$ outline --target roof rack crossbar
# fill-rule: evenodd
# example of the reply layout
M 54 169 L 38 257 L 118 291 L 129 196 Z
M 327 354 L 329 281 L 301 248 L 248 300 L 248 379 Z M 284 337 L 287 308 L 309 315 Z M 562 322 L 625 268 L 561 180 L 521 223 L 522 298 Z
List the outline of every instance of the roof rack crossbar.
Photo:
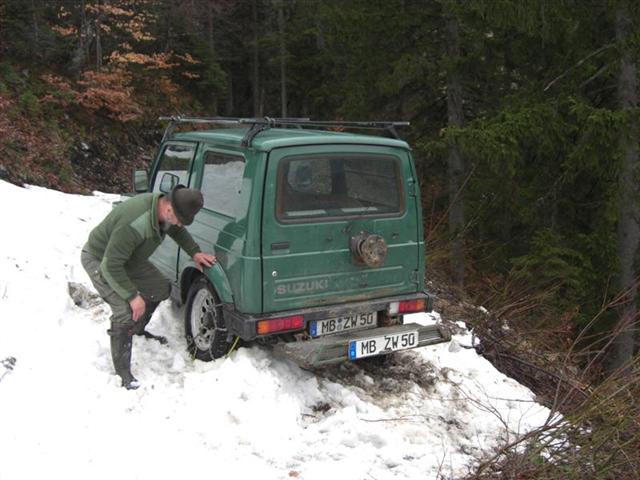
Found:
M 396 129 L 396 127 L 410 126 L 410 122 L 390 121 L 371 121 L 367 122 L 363 121 L 311 121 L 311 120 L 300 122 L 295 120 L 281 119 L 275 119 L 277 121 L 269 126 L 281 125 L 288 126 L 300 126 L 327 128 L 332 128 L 336 129 L 345 128 L 378 130 L 386 130 L 393 138 L 400 139 Z
M 158 120 L 170 122 L 165 130 L 162 141 L 164 142 L 172 136 L 177 125 L 183 123 L 234 125 L 250 125 L 249 129 L 243 138 L 242 146 L 250 146 L 252 141 L 260 132 L 276 126 L 314 127 L 334 129 L 347 128 L 385 130 L 394 138 L 400 139 L 395 127 L 409 126 L 410 122 L 392 121 L 314 121 L 307 118 L 291 118 L 287 117 L 281 118 L 264 117 L 260 118 L 222 117 L 198 117 L 164 116 Z
M 252 123 L 249 129 L 242 139 L 241 144 L 242 147 L 249 147 L 256 135 L 265 130 L 269 128 L 269 126 L 265 124 L 257 123 Z

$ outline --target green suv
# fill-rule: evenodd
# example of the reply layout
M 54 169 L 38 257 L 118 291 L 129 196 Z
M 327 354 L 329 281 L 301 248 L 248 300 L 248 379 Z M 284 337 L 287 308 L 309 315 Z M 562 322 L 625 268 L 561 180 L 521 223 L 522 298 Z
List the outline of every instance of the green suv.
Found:
M 201 190 L 205 204 L 188 230 L 204 251 L 213 251 L 219 262 L 202 273 L 169 237 L 150 258 L 173 283 L 172 298 L 185 306 L 185 331 L 189 349 L 197 359 L 210 360 L 226 355 L 235 339 L 266 342 L 302 365 L 310 367 L 384 354 L 450 340 L 450 333 L 440 325 L 423 326 L 413 323 L 403 324 L 404 314 L 431 310 L 432 298 L 424 289 L 424 243 L 419 187 L 409 145 L 399 139 L 334 131 L 351 127 L 383 129 L 393 134 L 398 123 L 313 122 L 306 119 L 248 119 L 168 117 L 170 122 L 151 170 L 134 172 L 135 191 L 169 192 L 177 183 Z M 173 133 L 176 126 L 183 123 L 222 125 L 226 128 Z

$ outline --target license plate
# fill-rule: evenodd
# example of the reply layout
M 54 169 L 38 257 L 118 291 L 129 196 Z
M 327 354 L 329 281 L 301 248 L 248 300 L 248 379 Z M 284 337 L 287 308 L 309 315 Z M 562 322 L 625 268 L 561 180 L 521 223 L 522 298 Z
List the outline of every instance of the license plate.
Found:
M 310 333 L 312 337 L 316 337 L 329 334 L 360 329 L 368 327 L 375 326 L 375 312 L 368 312 L 349 315 L 317 321 L 310 322 Z
M 360 358 L 377 355 L 390 352 L 412 348 L 418 345 L 418 331 L 410 331 L 401 333 L 363 339 L 349 342 L 349 359 L 353 360 Z

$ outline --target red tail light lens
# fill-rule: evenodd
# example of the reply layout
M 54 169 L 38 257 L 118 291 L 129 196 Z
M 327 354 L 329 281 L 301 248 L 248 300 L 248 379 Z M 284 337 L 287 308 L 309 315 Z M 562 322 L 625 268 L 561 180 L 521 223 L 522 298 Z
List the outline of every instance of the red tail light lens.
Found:
M 257 331 L 258 335 L 262 335 L 291 330 L 298 330 L 304 328 L 304 319 L 303 315 L 296 315 L 294 316 L 286 317 L 268 320 L 264 320 L 257 322 Z
M 399 313 L 407 313 L 420 312 L 425 311 L 427 307 L 427 303 L 426 299 L 419 299 L 415 300 L 407 300 L 399 302 Z

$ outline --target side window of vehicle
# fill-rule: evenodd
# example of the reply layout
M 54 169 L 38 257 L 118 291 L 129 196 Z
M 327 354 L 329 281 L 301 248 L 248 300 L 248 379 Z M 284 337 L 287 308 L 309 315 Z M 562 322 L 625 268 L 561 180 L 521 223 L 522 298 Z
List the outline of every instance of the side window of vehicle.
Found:
M 168 193 L 172 187 L 179 183 L 188 186 L 191 162 L 195 151 L 195 145 L 183 144 L 170 144 L 165 147 L 157 168 L 152 191 Z
M 241 156 L 226 154 L 210 151 L 206 151 L 204 155 L 204 167 L 201 191 L 204 198 L 204 208 L 235 218 L 241 195 L 242 182 L 245 165 L 245 159 Z

